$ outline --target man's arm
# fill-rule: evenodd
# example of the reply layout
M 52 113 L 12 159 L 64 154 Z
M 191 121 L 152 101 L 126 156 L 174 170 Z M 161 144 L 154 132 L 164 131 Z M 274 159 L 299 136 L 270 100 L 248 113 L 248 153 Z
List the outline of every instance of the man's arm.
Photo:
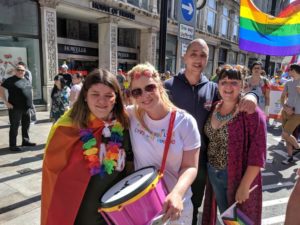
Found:
M 245 96 L 242 97 L 240 102 L 238 106 L 239 110 L 240 111 L 245 112 L 249 114 L 250 114 L 254 113 L 258 103 L 258 97 L 255 93 L 251 92 L 247 92 Z
M 13 107 L 13 105 L 8 102 L 5 94 L 5 90 L 1 85 L 0 88 L 0 98 L 1 98 L 8 109 L 12 109 Z

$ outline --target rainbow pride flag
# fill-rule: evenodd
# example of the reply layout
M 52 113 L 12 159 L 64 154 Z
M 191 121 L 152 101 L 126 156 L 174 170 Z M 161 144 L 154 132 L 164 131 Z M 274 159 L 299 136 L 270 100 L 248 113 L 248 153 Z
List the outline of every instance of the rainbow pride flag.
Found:
M 234 204 L 224 212 L 221 216 L 224 224 L 227 225 L 254 225 L 254 222 L 250 220 L 248 216 L 243 213 L 240 209 L 238 209 L 236 204 Z
M 255 6 L 251 0 L 240 0 L 240 26 L 239 45 L 240 49 L 260 54 L 279 56 L 285 56 L 296 55 L 300 53 L 300 13 L 298 3 L 299 2 L 289 5 L 289 9 L 284 10 L 280 17 L 275 17 L 267 14 L 261 11 Z

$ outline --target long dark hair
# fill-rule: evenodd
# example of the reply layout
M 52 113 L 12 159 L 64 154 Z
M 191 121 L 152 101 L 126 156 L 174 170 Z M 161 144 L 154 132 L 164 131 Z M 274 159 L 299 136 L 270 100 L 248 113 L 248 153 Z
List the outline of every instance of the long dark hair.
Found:
M 108 71 L 100 68 L 101 69 L 96 69 L 86 76 L 85 81 L 83 85 L 77 100 L 74 104 L 70 116 L 73 120 L 73 123 L 77 126 L 81 128 L 86 128 L 88 125 L 90 110 L 85 99 L 86 99 L 87 93 L 91 86 L 97 84 L 103 84 L 113 89 L 116 95 L 116 101 L 112 111 L 113 115 L 123 126 L 123 127 L 128 128 L 129 124 L 129 120 L 123 103 L 121 95 L 121 91 L 117 80 L 115 75 Z
M 59 80 L 61 85 L 61 90 L 66 86 L 66 82 L 62 75 L 57 75 L 54 77 L 54 81 Z M 51 98 L 55 97 L 54 96 L 54 94 L 55 94 L 59 91 L 58 87 L 54 84 L 54 86 L 51 93 Z

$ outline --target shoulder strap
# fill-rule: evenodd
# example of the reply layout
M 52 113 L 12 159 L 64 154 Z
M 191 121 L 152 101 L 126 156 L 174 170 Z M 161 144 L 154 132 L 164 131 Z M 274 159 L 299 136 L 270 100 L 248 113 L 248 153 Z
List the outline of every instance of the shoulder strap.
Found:
M 164 151 L 163 157 L 160 170 L 159 173 L 162 174 L 164 173 L 166 162 L 167 157 L 171 140 L 173 128 L 174 127 L 174 123 L 176 115 L 176 110 L 173 110 L 171 113 L 167 135 L 165 142 Z

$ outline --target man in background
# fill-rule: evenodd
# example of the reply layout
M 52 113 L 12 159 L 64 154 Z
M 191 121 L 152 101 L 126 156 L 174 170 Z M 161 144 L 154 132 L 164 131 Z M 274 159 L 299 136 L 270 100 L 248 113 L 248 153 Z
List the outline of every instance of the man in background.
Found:
M 30 109 L 32 105 L 32 86 L 29 80 L 25 79 L 25 67 L 22 65 L 16 65 L 16 72 L 14 76 L 8 78 L 1 84 L 0 89 L 0 96 L 3 100 L 8 109 L 9 119 L 10 124 L 9 137 L 9 150 L 18 152 L 23 150 L 16 145 L 17 140 L 18 130 L 21 121 L 22 129 L 22 146 L 35 146 L 35 143 L 30 142 L 29 138 L 30 116 Z M 8 100 L 6 99 L 5 90 L 6 89 L 9 95 Z
M 61 67 L 61 71 L 59 75 L 62 75 L 65 81 L 66 81 L 66 85 L 70 88 L 71 88 L 72 82 L 72 76 L 69 72 L 68 74 L 68 66 L 65 64 L 64 63 Z

